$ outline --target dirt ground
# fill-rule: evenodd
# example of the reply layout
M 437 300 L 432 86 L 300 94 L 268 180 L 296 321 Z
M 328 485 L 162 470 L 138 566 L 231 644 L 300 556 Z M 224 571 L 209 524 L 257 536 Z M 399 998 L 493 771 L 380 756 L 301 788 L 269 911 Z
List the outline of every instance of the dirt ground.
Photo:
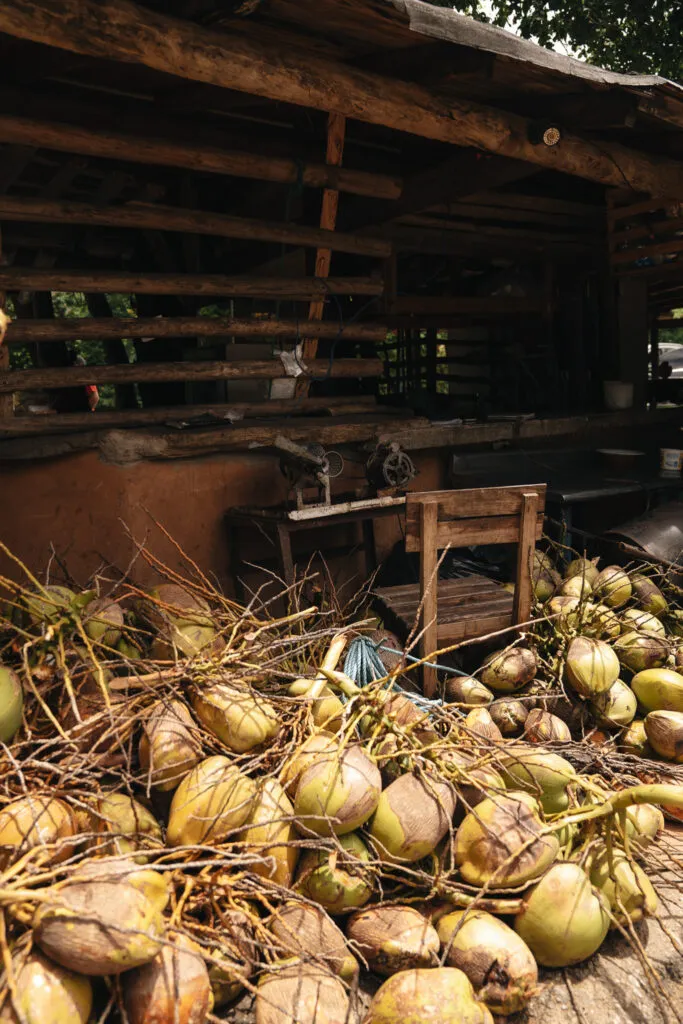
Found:
M 525 1012 L 508 1018 L 496 1018 L 496 1024 L 611 1024 L 683 1024 L 683 826 L 669 828 L 655 849 L 656 871 L 650 870 L 660 898 L 659 916 L 638 923 L 633 943 L 617 932 L 611 933 L 598 954 L 589 961 L 574 968 L 541 972 L 542 989 Z M 247 996 L 221 1017 L 229 1024 L 254 1024 L 253 1000 Z M 348 1024 L 361 1024 L 364 1010 L 382 980 L 368 977 L 363 984 L 354 1016 Z M 643 952 L 635 952 L 638 944 Z M 316 1024 L 302 1021 L 297 1024 Z

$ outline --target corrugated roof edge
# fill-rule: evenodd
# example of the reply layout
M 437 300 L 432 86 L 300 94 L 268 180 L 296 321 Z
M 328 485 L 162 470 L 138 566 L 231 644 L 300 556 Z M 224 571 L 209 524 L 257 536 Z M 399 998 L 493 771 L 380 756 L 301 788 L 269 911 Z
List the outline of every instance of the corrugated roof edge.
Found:
M 545 48 L 503 29 L 457 13 L 453 10 L 437 7 L 419 0 L 384 0 L 407 17 L 411 30 L 423 35 L 491 53 L 567 76 L 605 86 L 619 86 L 631 89 L 651 89 L 658 88 L 683 94 L 683 86 L 656 75 L 618 73 L 596 67 L 577 59 Z

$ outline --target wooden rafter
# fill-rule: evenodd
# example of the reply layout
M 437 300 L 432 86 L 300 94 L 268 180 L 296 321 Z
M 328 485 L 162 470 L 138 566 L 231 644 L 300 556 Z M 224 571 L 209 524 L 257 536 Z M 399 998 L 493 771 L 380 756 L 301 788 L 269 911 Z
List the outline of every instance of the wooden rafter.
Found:
M 594 142 L 564 132 L 560 144 L 550 147 L 533 142 L 530 119 L 474 102 L 464 102 L 437 94 L 416 84 L 387 79 L 292 47 L 283 48 L 244 36 L 216 32 L 150 11 L 124 0 L 4 0 L 0 8 L 0 32 L 83 54 L 142 64 L 157 71 L 298 105 L 337 113 L 444 142 L 480 148 L 609 185 L 623 186 L 625 182 L 633 189 L 660 196 L 683 195 L 683 163 L 639 152 L 605 140 Z

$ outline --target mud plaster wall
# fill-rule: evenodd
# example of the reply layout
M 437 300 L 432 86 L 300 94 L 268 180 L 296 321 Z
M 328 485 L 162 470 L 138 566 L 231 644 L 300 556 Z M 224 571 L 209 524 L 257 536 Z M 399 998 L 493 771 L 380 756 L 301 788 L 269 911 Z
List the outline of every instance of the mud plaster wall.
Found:
M 200 568 L 209 575 L 229 594 L 233 592 L 227 531 L 224 524 L 224 514 L 229 507 L 275 505 L 286 498 L 286 485 L 274 458 L 247 453 L 191 460 L 143 462 L 124 468 L 102 463 L 95 453 L 89 452 L 53 460 L 0 465 L 0 541 L 34 573 L 42 573 L 49 561 L 52 546 L 78 584 L 83 585 L 100 566 L 110 563 L 126 571 L 135 555 L 135 543 L 145 541 L 154 554 L 176 570 L 182 566 L 179 554 L 153 523 L 155 518 Z M 447 453 L 420 453 L 415 460 L 420 472 L 415 482 L 416 489 L 427 490 L 443 486 Z M 358 527 L 349 527 L 345 532 L 311 534 L 301 541 L 307 548 L 319 544 L 322 549 L 353 542 L 360 536 Z M 382 558 L 401 536 L 398 518 L 376 523 L 377 552 Z M 361 557 L 331 560 L 332 571 L 341 579 L 363 574 Z M 138 557 L 130 574 L 143 587 L 158 579 L 156 573 Z M 257 535 L 253 544 L 242 552 L 258 564 L 270 553 L 265 540 Z M 0 573 L 18 580 L 20 571 L 0 553 Z M 345 472 L 344 489 L 359 485 L 362 476 Z

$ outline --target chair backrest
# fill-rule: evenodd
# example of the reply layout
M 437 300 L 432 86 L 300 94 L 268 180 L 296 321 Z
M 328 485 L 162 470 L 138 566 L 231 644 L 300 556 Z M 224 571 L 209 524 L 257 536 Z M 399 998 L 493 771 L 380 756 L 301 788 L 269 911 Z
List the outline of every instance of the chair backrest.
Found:
M 420 594 L 422 605 L 422 631 L 421 649 L 423 657 L 437 649 L 437 578 L 438 552 L 447 547 L 462 547 L 478 544 L 514 543 L 518 544 L 517 569 L 512 625 L 529 620 L 532 600 L 532 560 L 536 541 L 542 536 L 546 489 L 546 484 L 512 486 L 412 493 L 406 496 L 406 552 L 420 552 Z M 434 669 L 423 671 L 425 693 L 431 696 L 436 687 L 436 673 Z

